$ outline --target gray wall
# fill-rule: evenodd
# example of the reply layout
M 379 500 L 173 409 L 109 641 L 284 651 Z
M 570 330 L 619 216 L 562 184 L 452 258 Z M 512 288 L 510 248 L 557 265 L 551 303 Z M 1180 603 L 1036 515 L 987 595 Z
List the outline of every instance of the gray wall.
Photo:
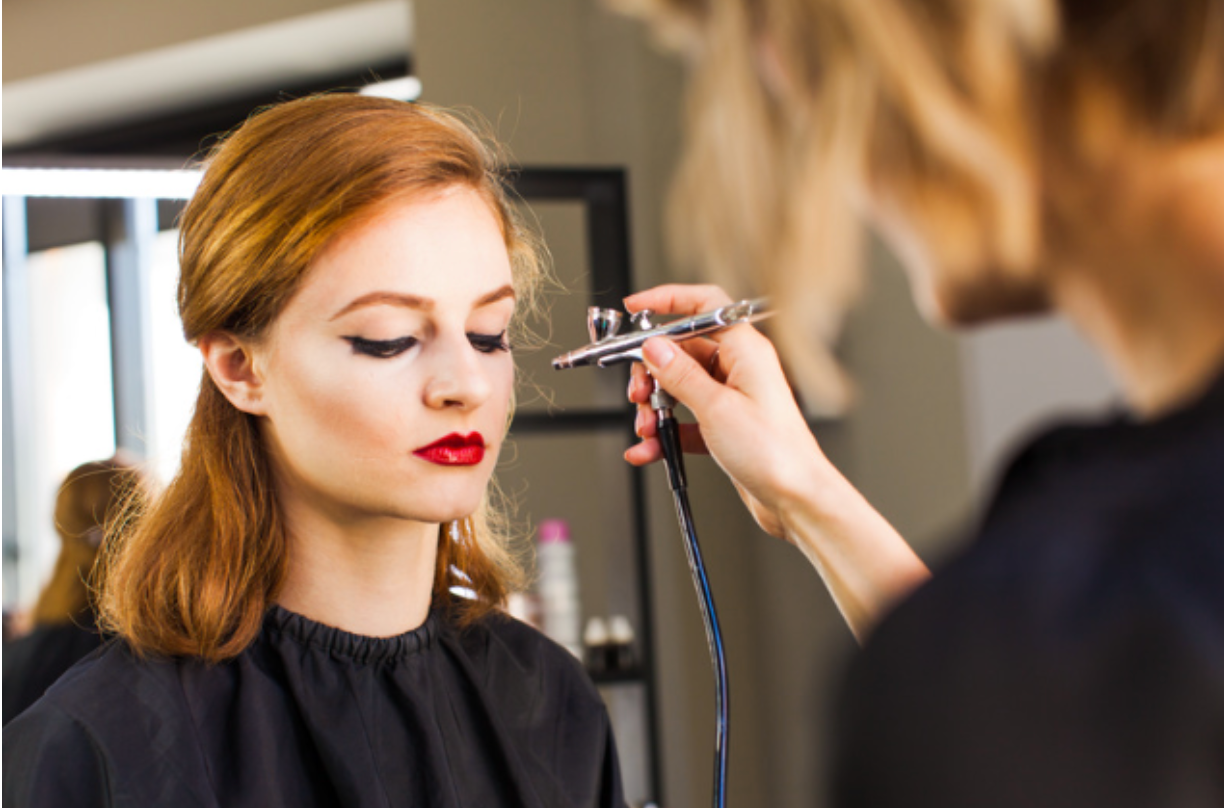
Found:
M 296 16 L 360 3 L 362 0 L 260 0 L 251 3 L 240 0 L 216 0 L 206 3 L 168 2 L 153 0 L 8 0 L 4 5 L 4 37 L 3 72 L 5 84 L 186 43 Z

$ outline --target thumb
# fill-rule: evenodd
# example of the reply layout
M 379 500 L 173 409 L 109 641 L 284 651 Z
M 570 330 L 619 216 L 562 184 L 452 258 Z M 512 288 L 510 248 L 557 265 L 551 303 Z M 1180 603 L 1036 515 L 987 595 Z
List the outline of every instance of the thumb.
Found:
M 665 390 L 682 403 L 701 420 L 701 411 L 713 398 L 725 393 L 724 387 L 706 373 L 699 363 L 669 340 L 661 338 L 652 338 L 643 344 L 643 355 L 646 366 L 652 375 Z

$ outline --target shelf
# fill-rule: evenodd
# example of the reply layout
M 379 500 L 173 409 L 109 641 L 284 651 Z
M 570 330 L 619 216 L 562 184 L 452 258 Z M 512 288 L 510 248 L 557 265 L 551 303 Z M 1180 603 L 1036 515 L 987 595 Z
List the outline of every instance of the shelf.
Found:
M 646 684 L 646 678 L 645 671 L 640 667 L 636 667 L 625 670 L 596 672 L 588 670 L 588 674 L 596 685 L 639 684 Z

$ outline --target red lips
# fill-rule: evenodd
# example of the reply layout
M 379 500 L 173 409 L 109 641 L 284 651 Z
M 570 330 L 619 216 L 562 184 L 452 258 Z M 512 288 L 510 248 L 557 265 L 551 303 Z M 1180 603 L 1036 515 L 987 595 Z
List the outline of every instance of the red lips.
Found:
M 415 450 L 413 454 L 432 463 L 449 466 L 466 466 L 479 464 L 484 457 L 485 445 L 482 435 L 478 432 L 473 432 L 465 436 L 457 433 L 450 434 L 427 446 Z

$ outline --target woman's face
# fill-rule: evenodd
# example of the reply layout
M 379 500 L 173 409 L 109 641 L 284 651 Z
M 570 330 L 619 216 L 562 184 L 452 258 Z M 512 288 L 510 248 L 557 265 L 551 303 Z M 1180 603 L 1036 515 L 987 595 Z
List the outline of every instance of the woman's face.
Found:
M 321 519 L 346 527 L 387 519 L 437 523 L 469 515 L 476 510 L 494 467 L 507 424 L 514 374 L 506 333 L 514 308 L 510 263 L 499 224 L 486 202 L 472 189 L 454 186 L 428 198 L 397 205 L 331 243 L 316 259 L 303 283 L 253 354 L 262 383 L 262 430 L 270 450 L 281 506 L 291 526 Z

